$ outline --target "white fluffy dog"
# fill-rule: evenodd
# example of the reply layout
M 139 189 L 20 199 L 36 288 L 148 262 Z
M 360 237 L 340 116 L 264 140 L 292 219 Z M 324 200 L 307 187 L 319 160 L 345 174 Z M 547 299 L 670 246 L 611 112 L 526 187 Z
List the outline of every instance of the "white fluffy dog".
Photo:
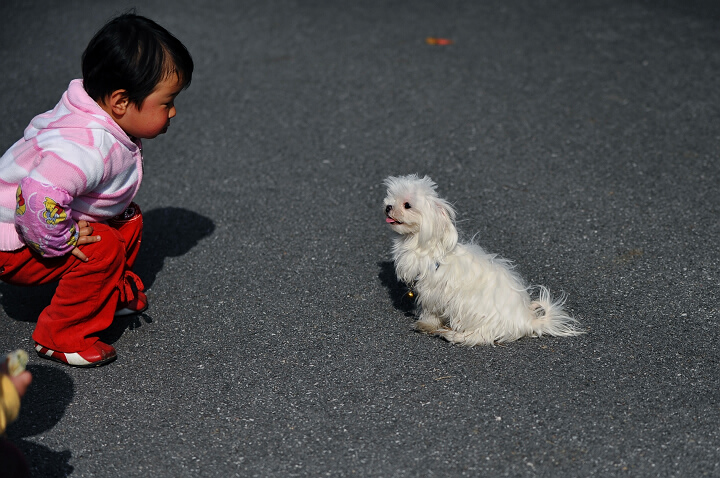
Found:
M 384 201 L 386 221 L 399 236 L 394 241 L 393 256 L 397 277 L 408 285 L 416 296 L 419 312 L 415 328 L 422 332 L 440 336 L 451 342 L 468 345 L 503 343 L 513 341 L 525 336 L 573 336 L 584 332 L 577 328 L 577 321 L 563 310 L 564 300 L 553 301 L 546 287 L 539 286 L 539 298 L 532 302 L 528 287 L 513 269 L 509 261 L 488 253 L 478 245 L 458 243 L 458 235 L 454 224 L 455 212 L 451 205 L 436 193 L 436 184 L 427 176 L 410 175 L 388 178 L 383 182 L 387 188 L 387 196 Z

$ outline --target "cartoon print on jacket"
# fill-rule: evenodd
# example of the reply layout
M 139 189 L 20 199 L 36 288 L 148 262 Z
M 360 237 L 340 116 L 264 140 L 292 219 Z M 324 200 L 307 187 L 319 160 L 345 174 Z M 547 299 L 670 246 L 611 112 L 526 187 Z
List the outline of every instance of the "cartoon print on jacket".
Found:
M 20 185 L 19 184 L 17 189 L 16 196 L 16 209 L 15 214 L 18 215 L 22 215 L 25 213 L 26 209 L 25 201 L 22 192 Z
M 50 197 L 46 197 L 44 203 L 45 209 L 42 213 L 42 217 L 46 220 L 44 221 L 49 225 L 55 226 L 59 223 L 64 221 L 67 219 L 67 215 L 64 209 L 60 206 Z
M 45 256 L 45 253 L 43 249 L 40 244 L 36 242 L 29 241 L 28 240 L 27 245 L 38 253 L 42 256 Z
M 76 225 L 77 224 L 73 224 L 69 232 L 70 236 L 67 242 L 65 243 L 71 246 L 77 246 L 77 244 L 79 237 L 78 231 Z

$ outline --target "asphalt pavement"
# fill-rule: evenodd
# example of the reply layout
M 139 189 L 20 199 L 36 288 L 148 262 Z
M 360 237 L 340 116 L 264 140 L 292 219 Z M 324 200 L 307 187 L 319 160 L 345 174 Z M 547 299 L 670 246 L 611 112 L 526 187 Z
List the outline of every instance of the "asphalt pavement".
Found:
M 7 436 L 28 456 L 35 477 L 459 477 L 720 476 L 720 240 L 720 8 L 715 1 L 550 0 L 240 1 L 146 1 L 134 6 L 182 39 L 197 65 L 191 86 L 176 101 L 178 113 L 166 135 L 145 142 L 145 178 L 137 200 L 145 214 L 145 236 L 136 271 L 148 287 L 148 313 L 115 324 L 103 337 L 118 349 L 118 361 L 97 369 L 73 369 L 30 356 L 34 381 Z M 568 294 L 567 307 L 588 333 L 574 338 L 528 338 L 503 346 L 466 348 L 413 332 L 412 305 L 395 279 L 390 258 L 391 234 L 382 217 L 383 178 L 411 173 L 428 174 L 457 209 L 461 236 L 512 260 L 526 281 Z M 93 34 L 109 17 L 134 5 L 124 1 L 4 1 L 0 4 L 1 150 L 17 140 L 32 117 L 53 107 L 71 80 L 80 76 L 80 55 Z M 20 288 L 0 283 L 0 352 L 32 347 L 31 335 L 39 312 L 49 303 L 53 288 Z M 428 45 L 427 37 L 450 39 L 450 45 Z

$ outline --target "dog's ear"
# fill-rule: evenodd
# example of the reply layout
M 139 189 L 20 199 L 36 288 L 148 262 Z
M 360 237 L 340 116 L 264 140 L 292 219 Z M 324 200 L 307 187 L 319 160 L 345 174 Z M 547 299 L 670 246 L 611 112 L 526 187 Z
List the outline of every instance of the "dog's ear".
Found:
M 443 224 L 442 241 L 443 250 L 448 251 L 452 249 L 456 246 L 458 239 L 457 228 L 456 230 L 455 223 L 456 213 L 453 207 L 448 202 L 443 199 L 438 199 L 437 207 L 444 219 Z
M 445 200 L 437 197 L 428 197 L 426 206 L 423 211 L 423 218 L 419 235 L 419 243 L 427 247 L 440 247 L 443 253 L 455 248 L 458 238 L 457 232 L 454 223 L 456 213 L 452 206 Z

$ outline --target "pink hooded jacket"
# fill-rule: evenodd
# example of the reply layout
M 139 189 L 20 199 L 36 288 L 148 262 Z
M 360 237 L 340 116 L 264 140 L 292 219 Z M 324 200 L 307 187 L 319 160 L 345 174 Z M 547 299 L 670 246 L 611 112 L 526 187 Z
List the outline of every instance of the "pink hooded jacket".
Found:
M 0 158 L 0 251 L 12 251 L 28 245 L 41 254 L 50 257 L 65 255 L 75 247 L 79 236 L 76 221 L 102 222 L 122 213 L 134 198 L 140 186 L 143 174 L 141 143 L 139 139 L 130 138 L 100 106 L 86 94 L 81 80 L 73 80 L 55 108 L 34 118 L 24 132 L 24 136 Z

